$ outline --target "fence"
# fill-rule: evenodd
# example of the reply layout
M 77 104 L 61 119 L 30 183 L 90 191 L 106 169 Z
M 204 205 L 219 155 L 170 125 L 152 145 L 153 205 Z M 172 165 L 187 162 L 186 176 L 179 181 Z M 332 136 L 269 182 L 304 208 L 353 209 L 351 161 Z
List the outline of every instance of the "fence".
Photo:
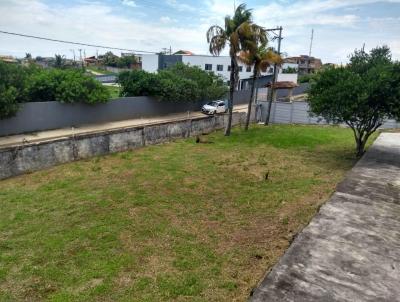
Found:
M 104 104 L 89 105 L 80 103 L 72 104 L 65 104 L 57 102 L 34 102 L 22 104 L 20 109 L 16 116 L 8 119 L 0 120 L 0 136 L 12 135 L 40 131 L 70 127 L 77 127 L 83 125 L 110 122 L 122 120 L 165 115 L 190 111 L 199 111 L 205 102 L 184 102 L 160 101 L 151 97 L 126 97 L 113 100 Z M 242 104 L 247 102 L 249 97 L 249 91 L 239 91 L 234 98 L 234 104 Z
M 273 102 L 271 109 L 271 113 L 270 122 L 278 124 L 306 124 L 325 125 L 329 124 L 326 120 L 321 117 L 317 117 L 310 115 L 309 110 L 309 106 L 307 102 L 301 101 L 296 102 Z M 259 101 L 260 107 L 259 113 L 257 116 L 257 121 L 264 121 L 266 117 L 268 103 L 265 101 Z M 381 128 L 389 129 L 390 128 L 400 128 L 400 122 L 393 120 L 387 120 L 382 126 Z
M 102 83 L 115 83 L 117 79 L 117 76 L 115 75 L 97 75 L 96 74 L 95 79 Z

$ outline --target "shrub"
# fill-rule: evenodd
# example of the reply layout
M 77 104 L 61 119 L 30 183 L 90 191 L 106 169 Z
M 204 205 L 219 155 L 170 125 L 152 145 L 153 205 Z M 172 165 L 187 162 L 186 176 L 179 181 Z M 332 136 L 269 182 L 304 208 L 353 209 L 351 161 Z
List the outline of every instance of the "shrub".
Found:
M 81 70 L 71 69 L 59 70 L 61 69 L 43 69 L 36 66 L 35 65 L 28 67 L 0 62 L 0 118 L 4 118 L 12 116 L 18 111 L 18 103 L 29 102 L 57 101 L 65 103 L 74 103 L 79 102 L 91 104 L 100 103 L 108 101 L 110 97 L 109 91 L 100 83 L 91 77 L 84 74 Z
M 4 86 L 6 85 L 0 84 L 0 119 L 6 118 L 15 115 L 19 108 L 18 103 L 16 99 L 17 89 L 11 86 L 9 87 Z
M 174 74 L 183 78 L 191 80 L 196 83 L 199 90 L 197 96 L 197 100 L 213 100 L 218 99 L 226 95 L 228 91 L 228 87 L 225 85 L 222 77 L 217 75 L 212 72 L 205 71 L 197 66 L 191 66 L 181 63 L 179 63 L 172 66 L 163 72 L 168 71 Z
M 143 96 L 158 95 L 160 83 L 160 79 L 156 74 L 150 73 L 140 70 L 134 70 L 130 71 L 125 71 L 120 73 L 118 77 L 118 81 L 121 86 L 121 96 Z
M 203 100 L 211 100 L 220 98 L 227 94 L 228 88 L 223 82 L 222 78 L 212 73 L 201 70 L 199 67 L 193 67 L 179 63 L 169 68 L 161 71 L 157 74 L 135 70 L 123 72 L 119 74 L 118 81 L 121 86 L 121 96 L 154 96 L 164 100 L 183 102 Z
M 64 103 L 78 103 L 78 102 L 91 104 L 107 102 L 110 96 L 108 90 L 93 78 L 85 75 L 82 71 L 71 69 L 65 70 L 51 69 L 49 70 L 42 70 L 35 73 L 30 79 L 31 80 L 28 86 L 28 94 L 31 101 L 41 102 L 42 101 L 58 101 Z
M 5 63 L 0 61 L 0 119 L 12 116 L 17 112 L 18 108 L 18 102 L 23 101 L 26 97 L 26 90 L 25 88 L 28 74 L 27 70 L 18 65 L 10 64 Z
M 201 93 L 197 83 L 191 79 L 185 78 L 174 73 L 168 70 L 162 71 L 159 75 L 160 81 L 159 90 L 157 95 L 161 100 L 166 101 L 171 100 L 169 101 L 183 102 L 194 101 L 198 100 Z

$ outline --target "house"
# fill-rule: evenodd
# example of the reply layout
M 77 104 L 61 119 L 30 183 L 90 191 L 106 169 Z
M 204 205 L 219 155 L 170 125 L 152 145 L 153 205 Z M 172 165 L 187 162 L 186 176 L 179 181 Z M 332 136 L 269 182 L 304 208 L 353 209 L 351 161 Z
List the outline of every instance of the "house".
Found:
M 102 63 L 102 59 L 96 58 L 96 56 L 92 56 L 90 57 L 86 57 L 84 60 L 85 66 L 96 66 L 101 64 Z
M 298 72 L 300 75 L 314 73 L 320 69 L 321 69 L 322 65 L 322 63 L 321 59 L 310 56 L 304 55 L 299 55 L 301 56 L 293 57 L 289 57 L 284 59 L 284 63 L 297 64 L 298 66 Z
M 228 83 L 230 79 L 230 68 L 231 60 L 229 56 L 196 55 L 191 52 L 181 50 L 172 55 L 162 54 L 146 54 L 138 55 L 141 57 L 142 69 L 149 72 L 157 72 L 158 70 L 162 70 L 180 62 L 186 64 L 193 66 L 197 66 L 206 71 L 212 71 L 216 74 L 221 76 Z M 239 62 L 239 78 L 250 78 L 253 74 L 253 67 Z M 261 75 L 273 74 L 273 67 L 271 67 Z
M 174 55 L 194 55 L 194 53 L 190 51 L 184 50 L 180 50 L 176 52 L 175 51 Z
M 0 55 L 0 61 L 7 63 L 18 63 L 18 60 L 15 58 L 11 56 Z
M 280 67 L 277 76 L 277 81 L 280 82 L 290 81 L 291 82 L 297 83 L 298 79 L 298 74 L 296 73 L 285 73 L 285 69 L 283 68 L 284 64 L 281 69 Z M 266 85 L 273 81 L 273 74 L 266 74 L 262 75 L 257 78 L 255 87 L 257 88 L 261 88 L 266 87 Z M 250 90 L 252 85 L 253 78 L 252 76 L 247 78 L 240 78 L 238 90 Z

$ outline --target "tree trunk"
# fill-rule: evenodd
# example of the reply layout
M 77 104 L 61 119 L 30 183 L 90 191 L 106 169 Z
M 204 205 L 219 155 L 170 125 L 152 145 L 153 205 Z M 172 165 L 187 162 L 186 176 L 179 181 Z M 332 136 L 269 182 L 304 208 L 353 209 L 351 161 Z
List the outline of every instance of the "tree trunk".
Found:
M 248 105 L 248 109 L 246 118 L 245 131 L 247 131 L 248 130 L 250 121 L 253 99 L 255 88 L 257 76 L 257 69 L 255 65 L 253 75 L 251 92 L 249 101 Z
M 230 95 L 228 101 L 228 122 L 225 131 L 225 136 L 229 136 L 231 132 L 232 119 L 233 109 L 233 103 L 234 91 L 236 83 L 235 78 L 235 65 L 234 58 L 231 58 L 231 62 L 230 81 Z
M 356 140 L 356 154 L 357 158 L 361 158 L 362 156 L 365 152 L 365 146 L 368 139 L 368 137 L 364 137 Z

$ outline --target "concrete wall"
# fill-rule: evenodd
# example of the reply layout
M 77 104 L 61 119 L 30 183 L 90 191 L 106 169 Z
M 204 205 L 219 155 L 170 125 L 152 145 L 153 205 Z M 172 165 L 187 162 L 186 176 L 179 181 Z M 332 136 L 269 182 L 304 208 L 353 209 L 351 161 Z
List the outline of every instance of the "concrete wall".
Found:
M 307 102 L 273 102 L 271 110 L 271 118 L 269 122 L 279 124 L 301 124 L 328 125 L 327 121 L 320 117 L 311 116 L 309 113 L 309 106 Z M 264 101 L 260 101 L 261 110 L 259 110 L 257 117 L 257 121 L 265 121 L 268 103 Z M 395 120 L 387 120 L 381 128 L 385 129 L 394 128 L 400 128 L 400 122 L 396 122 Z
M 277 81 L 290 81 L 296 83 L 297 83 L 298 79 L 298 75 L 297 73 L 293 74 L 285 73 L 278 73 Z
M 218 115 L 213 117 L 206 117 L 182 120 L 126 129 L 99 132 L 94 134 L 83 134 L 72 137 L 53 140 L 46 142 L 27 144 L 16 147 L 0 149 L 0 179 L 11 177 L 17 175 L 50 167 L 59 164 L 90 157 L 128 150 L 149 145 L 171 141 L 175 139 L 188 137 L 211 132 L 215 130 L 224 128 L 227 122 L 227 115 Z M 237 125 L 243 123 L 245 119 L 245 113 L 241 112 L 235 112 L 233 116 L 233 125 Z
M 159 62 L 158 55 L 154 54 L 144 54 L 139 56 L 141 56 L 142 65 L 142 69 L 148 72 L 152 72 L 154 73 L 158 71 L 159 65 L 158 67 Z
M 183 102 L 185 103 L 158 101 L 157 99 L 149 97 L 127 97 L 116 99 L 104 104 L 89 105 L 85 104 L 64 104 L 57 102 L 35 102 L 22 104 L 20 110 L 15 117 L 0 120 L 0 136 L 17 134 L 48 130 L 69 127 L 77 127 L 82 125 L 108 122 L 145 117 L 157 116 L 161 116 L 169 114 L 190 111 L 199 111 L 201 107 L 205 102 Z M 235 105 L 248 102 L 248 92 L 244 93 L 241 92 L 235 95 L 234 101 Z

